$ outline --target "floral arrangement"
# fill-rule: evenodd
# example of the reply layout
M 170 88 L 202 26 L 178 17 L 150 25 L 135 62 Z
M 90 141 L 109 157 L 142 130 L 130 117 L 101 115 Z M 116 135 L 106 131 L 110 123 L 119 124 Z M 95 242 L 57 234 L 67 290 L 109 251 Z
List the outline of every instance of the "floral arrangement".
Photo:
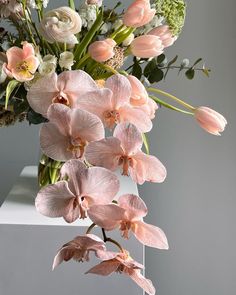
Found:
M 0 125 L 4 127 L 26 119 L 31 124 L 43 124 L 40 133 L 40 143 L 43 154 L 39 166 L 39 183 L 41 188 L 36 199 L 36 208 L 41 214 L 54 218 L 63 217 L 66 222 L 71 223 L 89 217 L 92 222 L 86 233 L 75 238 L 60 249 L 54 260 L 53 269 L 64 261 L 73 259 L 77 261 L 88 261 L 91 255 L 95 254 L 100 263 L 87 272 L 104 276 L 117 272 L 127 275 L 149 294 L 155 294 L 155 289 L 150 280 L 146 279 L 142 273 L 143 266 L 134 260 L 129 252 L 117 241 L 110 237 L 110 232 L 118 228 L 123 238 L 128 239 L 131 233 L 144 245 L 160 249 L 168 249 L 168 241 L 163 231 L 158 227 L 145 223 L 142 219 L 147 215 L 148 210 L 143 200 L 138 196 L 129 194 L 117 196 L 119 189 L 119 180 L 114 171 L 121 169 L 121 173 L 141 185 L 146 181 L 160 183 L 166 179 L 166 167 L 154 156 L 150 155 L 147 137 L 147 133 L 151 131 L 156 113 L 162 106 L 193 117 L 204 130 L 215 135 L 220 135 L 227 123 L 222 115 L 207 107 L 195 107 L 160 89 L 151 85 L 166 78 L 170 70 L 177 69 L 179 73 L 184 71 L 187 79 L 193 79 L 197 71 L 209 76 L 210 70 L 203 65 L 199 67 L 203 59 L 197 59 L 191 66 L 189 60 L 185 59 L 177 66 L 178 55 L 169 61 L 164 53 L 165 49 L 176 42 L 184 24 L 187 4 L 182 0 L 135 0 L 126 10 L 119 1 L 115 7 L 106 7 L 101 0 L 86 0 L 77 7 L 73 0 L 68 1 L 68 6 L 61 7 L 46 11 L 49 0 L 0 0 L 0 20 L 9 23 L 15 28 L 10 32 L 0 27 Z M 100 227 L 102 238 L 91 233 L 95 226 Z M 108 242 L 117 247 L 117 253 L 108 249 Z M 165 98 L 171 99 L 181 107 L 169 103 Z M 36 22 L 32 15 L 38 15 Z

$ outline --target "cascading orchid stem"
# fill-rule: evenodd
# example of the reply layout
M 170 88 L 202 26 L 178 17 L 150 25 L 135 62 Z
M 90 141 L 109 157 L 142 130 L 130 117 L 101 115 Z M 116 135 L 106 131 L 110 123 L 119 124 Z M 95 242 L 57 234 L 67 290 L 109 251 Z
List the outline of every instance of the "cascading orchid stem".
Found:
M 105 243 L 108 242 L 109 242 L 117 246 L 121 252 L 125 252 L 125 251 L 120 244 L 116 241 L 108 237 L 107 238 L 106 232 L 104 228 L 102 228 L 102 232 L 104 241 Z
M 86 234 L 90 234 L 90 233 L 96 226 L 95 222 L 94 224 L 93 222 L 88 228 L 86 232 Z
M 145 89 L 147 89 L 147 91 L 152 92 L 159 93 L 157 94 L 162 94 L 162 95 L 172 99 L 174 100 L 185 107 L 186 108 L 192 110 L 190 111 L 195 111 L 196 108 L 180 99 L 175 96 L 168 93 L 162 90 L 156 88 L 152 88 L 150 87 Z

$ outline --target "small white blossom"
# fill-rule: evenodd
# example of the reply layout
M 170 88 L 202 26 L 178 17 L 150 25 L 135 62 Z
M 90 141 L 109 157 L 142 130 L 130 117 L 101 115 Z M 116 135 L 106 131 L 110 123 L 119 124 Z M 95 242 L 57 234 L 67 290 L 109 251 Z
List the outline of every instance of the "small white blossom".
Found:
M 57 63 L 57 58 L 55 56 L 51 55 L 46 55 L 42 60 L 40 64 L 39 69 L 38 69 L 41 76 L 49 75 L 55 72 L 56 71 Z
M 127 47 L 131 44 L 135 37 L 135 35 L 134 34 L 130 34 L 123 42 L 123 46 Z
M 79 9 L 79 13 L 82 21 L 82 26 L 85 28 L 90 29 L 94 23 L 97 17 L 97 6 L 95 5 L 89 5 L 85 3 L 86 4 L 82 4 Z
M 59 64 L 62 69 L 72 70 L 71 69 L 74 63 L 74 56 L 72 52 L 66 51 L 60 54 Z
M 36 2 L 40 2 L 43 6 L 45 8 L 46 8 L 49 2 L 49 0 L 41 0 L 39 1 L 31 0 L 26 1 L 28 2 L 28 6 L 33 9 L 38 9 L 38 3 Z
M 164 17 L 155 15 L 151 22 L 146 25 L 139 28 L 135 31 L 135 35 L 137 36 L 146 34 L 151 30 L 154 28 L 155 28 L 163 24 L 164 20 Z

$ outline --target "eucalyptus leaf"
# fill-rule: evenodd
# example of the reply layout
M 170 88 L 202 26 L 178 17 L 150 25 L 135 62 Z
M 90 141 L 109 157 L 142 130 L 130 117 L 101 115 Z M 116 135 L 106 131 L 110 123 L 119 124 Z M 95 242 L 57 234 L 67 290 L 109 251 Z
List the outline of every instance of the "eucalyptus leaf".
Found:
M 147 79 L 148 78 L 152 71 L 157 68 L 157 63 L 155 59 L 152 59 L 152 60 L 148 62 L 148 63 L 144 69 L 144 75 Z
M 160 69 L 157 66 L 151 73 L 148 78 L 148 79 L 151 84 L 157 82 L 161 82 L 159 81 L 163 80 L 164 76 L 164 72 Z
M 132 75 L 139 79 L 140 80 L 142 76 L 142 69 L 138 62 L 135 62 L 133 67 L 132 70 Z
M 190 80 L 192 80 L 194 78 L 195 74 L 195 70 L 192 68 L 191 68 L 185 72 L 186 77 Z

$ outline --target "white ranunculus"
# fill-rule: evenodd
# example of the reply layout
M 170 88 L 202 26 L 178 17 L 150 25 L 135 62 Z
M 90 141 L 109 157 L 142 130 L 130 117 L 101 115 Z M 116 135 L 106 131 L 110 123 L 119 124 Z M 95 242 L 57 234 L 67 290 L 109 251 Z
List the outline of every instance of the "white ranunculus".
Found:
M 59 64 L 62 69 L 72 70 L 71 69 L 74 63 L 74 56 L 72 52 L 66 51 L 60 54 Z
M 55 42 L 71 44 L 77 44 L 78 41 L 75 35 L 81 31 L 82 23 L 80 15 L 75 11 L 68 7 L 61 7 L 50 11 L 45 14 L 40 24 L 40 29 L 41 33 L 46 40 L 51 43 Z

